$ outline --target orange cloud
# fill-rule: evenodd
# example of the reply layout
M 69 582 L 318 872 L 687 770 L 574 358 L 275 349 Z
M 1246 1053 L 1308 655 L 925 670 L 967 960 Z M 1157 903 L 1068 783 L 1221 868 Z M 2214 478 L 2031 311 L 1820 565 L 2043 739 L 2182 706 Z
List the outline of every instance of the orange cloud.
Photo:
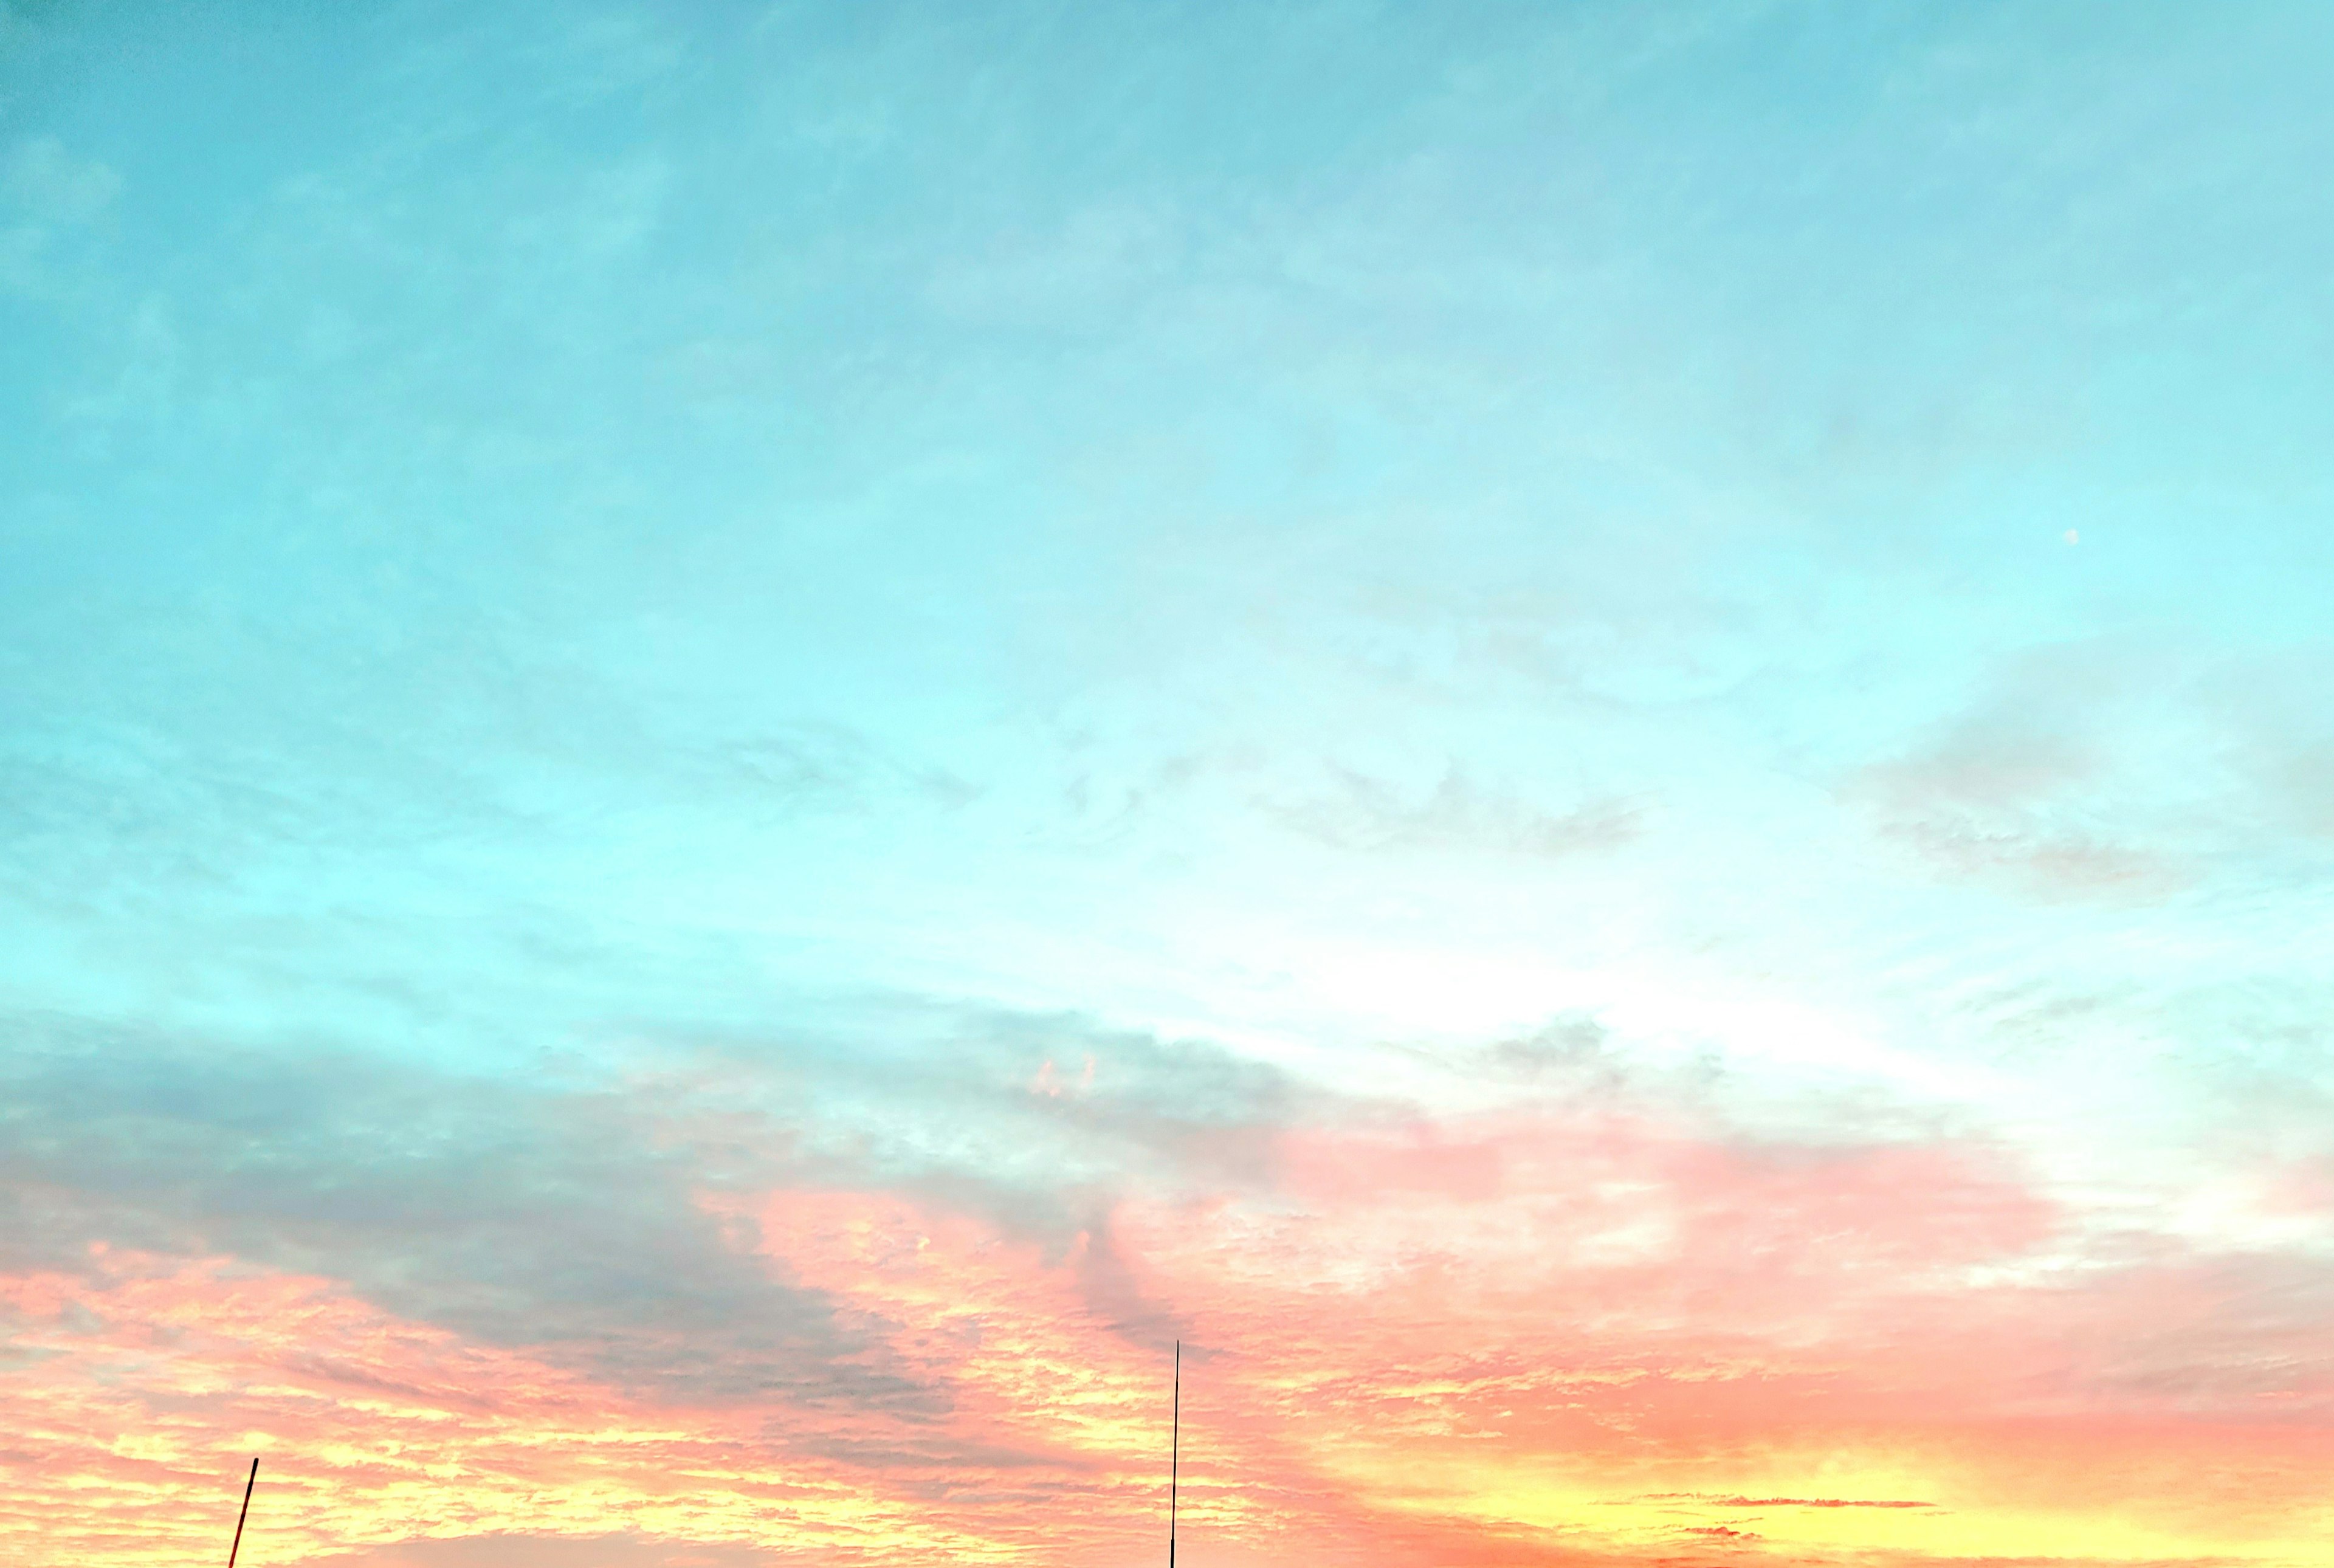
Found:
M 1945 1145 L 1777 1150 L 1711 1142 L 1644 1116 L 1545 1114 L 1287 1134 L 1271 1188 L 1209 1197 L 1122 1197 L 1072 1238 L 1029 1236 L 927 1196 L 813 1188 L 700 1198 L 775 1275 L 832 1303 L 860 1375 L 848 1382 L 661 1400 L 587 1374 L 562 1347 L 496 1347 L 392 1316 L 333 1280 L 102 1250 L 83 1269 L 0 1275 L 12 1352 L 0 1557 L 134 1568 L 214 1562 L 246 1455 L 264 1456 L 254 1563 L 318 1562 L 401 1543 L 481 1538 L 633 1543 L 606 1562 L 661 1563 L 655 1542 L 740 1554 L 736 1562 L 1109 1563 L 1145 1561 L 1160 1544 L 1169 1340 L 1185 1341 L 1183 1524 L 1192 1562 L 1483 1564 L 1766 1562 L 2304 1562 L 2323 1523 L 2316 1480 L 2334 1451 L 2324 1364 L 2233 1365 L 2233 1350 L 2301 1343 L 2310 1323 L 2230 1325 L 2211 1270 L 2195 1260 L 2085 1262 L 2062 1216 L 1983 1150 Z

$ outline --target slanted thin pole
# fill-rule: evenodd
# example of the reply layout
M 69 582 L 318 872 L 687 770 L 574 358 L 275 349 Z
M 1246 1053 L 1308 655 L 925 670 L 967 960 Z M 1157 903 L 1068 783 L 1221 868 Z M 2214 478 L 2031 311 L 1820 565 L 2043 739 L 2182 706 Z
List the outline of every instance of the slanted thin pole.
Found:
M 244 1530 L 259 1462 L 258 1457 L 255 1456 L 246 1483 L 246 1488 L 231 1549 L 228 1568 L 233 1568 L 239 1550 L 240 1537 Z
M 1180 1461 L 1180 1340 L 1175 1342 L 1172 1417 L 1171 1426 L 1171 1522 L 1168 1568 L 1173 1568 L 1175 1554 L 1175 1527 Z

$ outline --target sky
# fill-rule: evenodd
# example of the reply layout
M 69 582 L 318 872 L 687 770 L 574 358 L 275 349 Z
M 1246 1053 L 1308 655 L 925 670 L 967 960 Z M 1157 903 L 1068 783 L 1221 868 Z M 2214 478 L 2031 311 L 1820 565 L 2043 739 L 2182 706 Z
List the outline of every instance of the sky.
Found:
M 0 29 L 0 1559 L 34 1568 L 188 1568 L 223 1561 L 253 1456 L 252 1568 L 1131 1568 L 1165 1554 L 1172 1355 L 1182 1345 L 1178 1546 L 1187 1568 L 1920 1568 L 2325 1564 L 2334 1547 L 2334 12 L 2315 4 L 1544 3 L 169 4 L 8 0 Z

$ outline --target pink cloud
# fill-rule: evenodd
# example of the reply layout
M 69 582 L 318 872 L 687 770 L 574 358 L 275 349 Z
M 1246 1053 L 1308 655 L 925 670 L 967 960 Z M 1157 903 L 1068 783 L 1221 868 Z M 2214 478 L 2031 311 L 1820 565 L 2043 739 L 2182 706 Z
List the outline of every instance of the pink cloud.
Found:
M 333 1281 L 205 1260 L 101 1252 L 85 1269 L 0 1275 L 16 1364 L 5 1397 L 12 1461 L 0 1484 L 0 1556 L 115 1568 L 206 1561 L 248 1454 L 264 1456 L 256 1527 L 272 1562 L 431 1563 L 429 1541 L 555 1539 L 576 1563 L 666 1563 L 682 1545 L 729 1562 L 1100 1563 L 1148 1554 L 1162 1517 L 1167 1340 L 1186 1341 L 1184 1520 L 1192 1555 L 1215 1563 L 1620 1563 L 1672 1561 L 1693 1541 L 1774 1562 L 1974 1559 L 2040 1532 L 2107 1520 L 2160 1557 L 2266 1561 L 2310 1513 L 2334 1436 L 2323 1365 L 2301 1361 L 2316 1320 L 2233 1321 L 2232 1302 L 2263 1299 L 2188 1255 L 2067 1267 L 2065 1217 L 1989 1150 L 1945 1143 L 1788 1150 L 1710 1141 L 1644 1113 L 1540 1114 L 1286 1133 L 1275 1187 L 1201 1198 L 1125 1197 L 1069 1239 L 1035 1240 L 927 1197 L 814 1188 L 704 1198 L 777 1275 L 833 1302 L 873 1397 L 776 1388 L 766 1400 L 692 1404 L 623 1391 L 541 1352 L 483 1344 L 391 1315 Z

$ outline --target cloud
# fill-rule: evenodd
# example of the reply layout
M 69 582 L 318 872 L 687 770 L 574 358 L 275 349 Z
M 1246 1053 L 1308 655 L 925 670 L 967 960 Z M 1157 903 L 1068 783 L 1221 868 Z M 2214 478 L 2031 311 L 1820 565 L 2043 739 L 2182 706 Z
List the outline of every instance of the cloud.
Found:
M 72 1266 L 88 1241 L 200 1255 L 221 1250 L 264 1265 L 320 1271 L 352 1284 L 393 1310 L 499 1344 L 552 1344 L 619 1379 L 785 1397 L 917 1400 L 921 1393 L 874 1369 L 854 1367 L 821 1303 L 738 1264 L 717 1226 L 690 1198 L 696 1173 L 682 1153 L 657 1146 L 651 1121 L 617 1092 L 545 1093 L 342 1050 L 262 1051 L 216 1039 L 181 1040 L 20 1016 L 10 1019 L 5 1077 L 11 1109 L 0 1134 L 8 1176 L 5 1253 L 14 1265 Z
M 895 760 L 863 736 L 845 726 L 831 724 L 805 724 L 741 737 L 726 746 L 721 760 L 746 791 L 766 794 L 786 809 L 863 811 L 876 803 L 893 803 L 901 800 L 942 808 L 965 806 L 978 795 L 978 787 L 940 767 L 913 767 Z
M 89 1240 L 191 1254 L 216 1252 L 345 1280 L 392 1310 L 496 1343 L 542 1345 L 616 1380 L 728 1397 L 919 1406 L 934 1396 L 887 1370 L 818 1294 L 750 1265 L 703 1195 L 784 1180 L 887 1184 L 939 1194 L 1051 1246 L 1066 1245 L 1127 1188 L 1249 1190 L 1269 1182 L 1281 1129 L 1331 1102 L 1211 1048 L 1098 1029 L 1077 1019 L 898 1002 L 855 1004 L 790 1034 L 718 1038 L 675 1029 L 626 1073 L 560 1086 L 448 1069 L 352 1047 L 282 1049 L 23 1014 L 8 1019 L 0 1140 L 9 1216 L 0 1255 L 17 1265 L 72 1266 Z M 1046 1061 L 1065 1056 L 1095 1063 L 1075 1093 L 1046 1097 L 1027 1089 Z M 1089 1276 L 1096 1291 L 1112 1291 L 1105 1254 L 1095 1253 Z
M 1787 1506 L 1818 1508 L 1879 1508 L 1887 1509 L 1932 1508 L 1937 1505 L 1927 1501 L 1822 1498 L 1721 1496 L 1689 1493 L 1647 1495 L 1646 1501 L 1688 1501 L 1725 1507 L 1760 1507 Z
M 298 1561 L 358 1544 L 486 1534 L 596 1537 L 627 1528 L 713 1549 L 774 1541 L 843 1561 L 956 1561 L 979 1537 L 934 1520 L 869 1467 L 821 1459 L 765 1410 L 650 1400 L 519 1351 L 482 1346 L 379 1310 L 333 1282 L 217 1260 L 181 1263 L 103 1248 L 78 1275 L 35 1272 L 0 1275 L 0 1304 L 12 1342 L 37 1354 L 12 1382 L 11 1409 L 26 1419 L 29 1466 L 0 1491 L 0 1536 L 90 1563 L 133 1563 L 140 1553 L 206 1545 L 235 1507 L 224 1481 L 241 1478 L 240 1454 L 263 1459 L 249 1540 L 275 1561 Z M 28 1517 L 21 1486 L 70 1476 L 73 1504 Z M 893 1420 L 884 1410 L 861 1408 L 807 1424 Z
M 2164 746 L 2162 701 L 2146 685 L 2154 660 L 2114 645 L 2095 645 L 2034 654 L 1999 672 L 1990 691 L 1963 714 L 1935 727 L 1912 750 L 1861 767 L 1847 782 L 1844 797 L 1865 811 L 1879 832 L 1948 876 L 2045 899 L 2159 899 L 2195 882 L 2198 834 L 2183 797 L 2189 779 L 2141 766 L 2136 755 Z
M 1614 848 L 1638 836 L 1643 808 L 1618 801 L 1600 801 L 1561 813 L 1546 810 L 1522 796 L 1480 786 L 1452 767 L 1423 798 L 1381 778 L 1341 767 L 1334 769 L 1335 789 L 1326 796 L 1273 804 L 1268 809 L 1285 826 L 1334 848 L 1374 851 L 1434 850 L 1558 858 Z
M 801 1560 L 803 1554 L 751 1547 L 659 1541 L 632 1533 L 575 1539 L 534 1534 L 497 1534 L 440 1540 L 410 1541 L 311 1559 L 308 1568 L 507 1568 L 514 1563 L 524 1563 L 527 1568 L 765 1568 Z
M 2199 1419 L 2245 1461 L 2250 1508 L 2275 1512 L 2310 1468 L 2291 1421 L 2324 1396 L 2304 1367 L 2327 1277 L 2303 1259 L 2245 1278 L 2170 1242 L 2141 1253 L 2088 1241 L 2003 1152 L 1977 1140 L 1750 1141 L 1630 1082 L 1459 1117 L 1297 1092 L 1256 1065 L 1069 1020 L 897 1004 L 842 1009 L 789 1053 L 773 1041 L 669 1049 L 613 1086 L 512 1087 L 340 1056 L 307 1069 L 129 1038 L 48 1037 L 9 1055 L 5 1152 L 16 1207 L 1 1278 L 15 1402 L 43 1475 L 84 1477 L 70 1517 L 47 1508 L 43 1527 L 92 1564 L 125 1563 L 102 1524 L 128 1494 L 168 1497 L 149 1540 L 199 1534 L 239 1446 L 266 1454 L 271 1529 L 311 1557 L 433 1535 L 414 1567 L 552 1534 L 578 1563 L 659 1563 L 669 1548 L 934 1564 L 1008 1548 L 1108 1554 L 1150 1532 L 1166 1341 L 1186 1342 L 1187 1502 L 1193 1549 L 1355 1562 L 1624 1561 L 1686 1528 L 1738 1527 L 1677 1509 L 1773 1509 L 1759 1533 L 1781 1550 L 1821 1544 L 1789 1515 L 1952 1516 L 1931 1544 L 1980 1538 L 2037 1468 L 2058 1475 L 2107 1422 L 2130 1445 L 2123 1465 L 2086 1474 L 2073 1495 L 2150 1518 L 2149 1467 L 2172 1462 Z M 1030 1080 L 1072 1050 L 1096 1062 L 1092 1084 L 1045 1096 Z M 1847 1431 L 1897 1467 L 1844 1477 L 1835 1448 Z M 889 1049 L 959 1067 L 931 1082 L 903 1083 Z M 1063 1186 L 991 1156 L 1041 1142 Z M 1577 1020 L 1549 1044 L 1561 1065 L 1604 1043 Z M 1793 1487 L 1793 1469 L 1868 1485 Z M 1886 1479 L 1927 1475 L 1919 1507 Z
M 0 190 L 36 222 L 71 224 L 89 221 L 111 203 L 121 188 L 121 175 L 99 159 L 77 157 L 54 135 L 35 135 L 18 141 L 0 160 Z
M 100 160 L 77 157 L 55 135 L 34 135 L 22 139 L 0 153 L 0 290 L 52 303 L 73 293 L 68 257 L 60 255 L 75 230 L 91 226 L 113 202 L 122 184 L 117 172 Z M 8 50 L 7 34 L 14 17 L 0 10 L 0 57 Z M 5 104 L 5 90 L 0 90 L 0 104 Z

